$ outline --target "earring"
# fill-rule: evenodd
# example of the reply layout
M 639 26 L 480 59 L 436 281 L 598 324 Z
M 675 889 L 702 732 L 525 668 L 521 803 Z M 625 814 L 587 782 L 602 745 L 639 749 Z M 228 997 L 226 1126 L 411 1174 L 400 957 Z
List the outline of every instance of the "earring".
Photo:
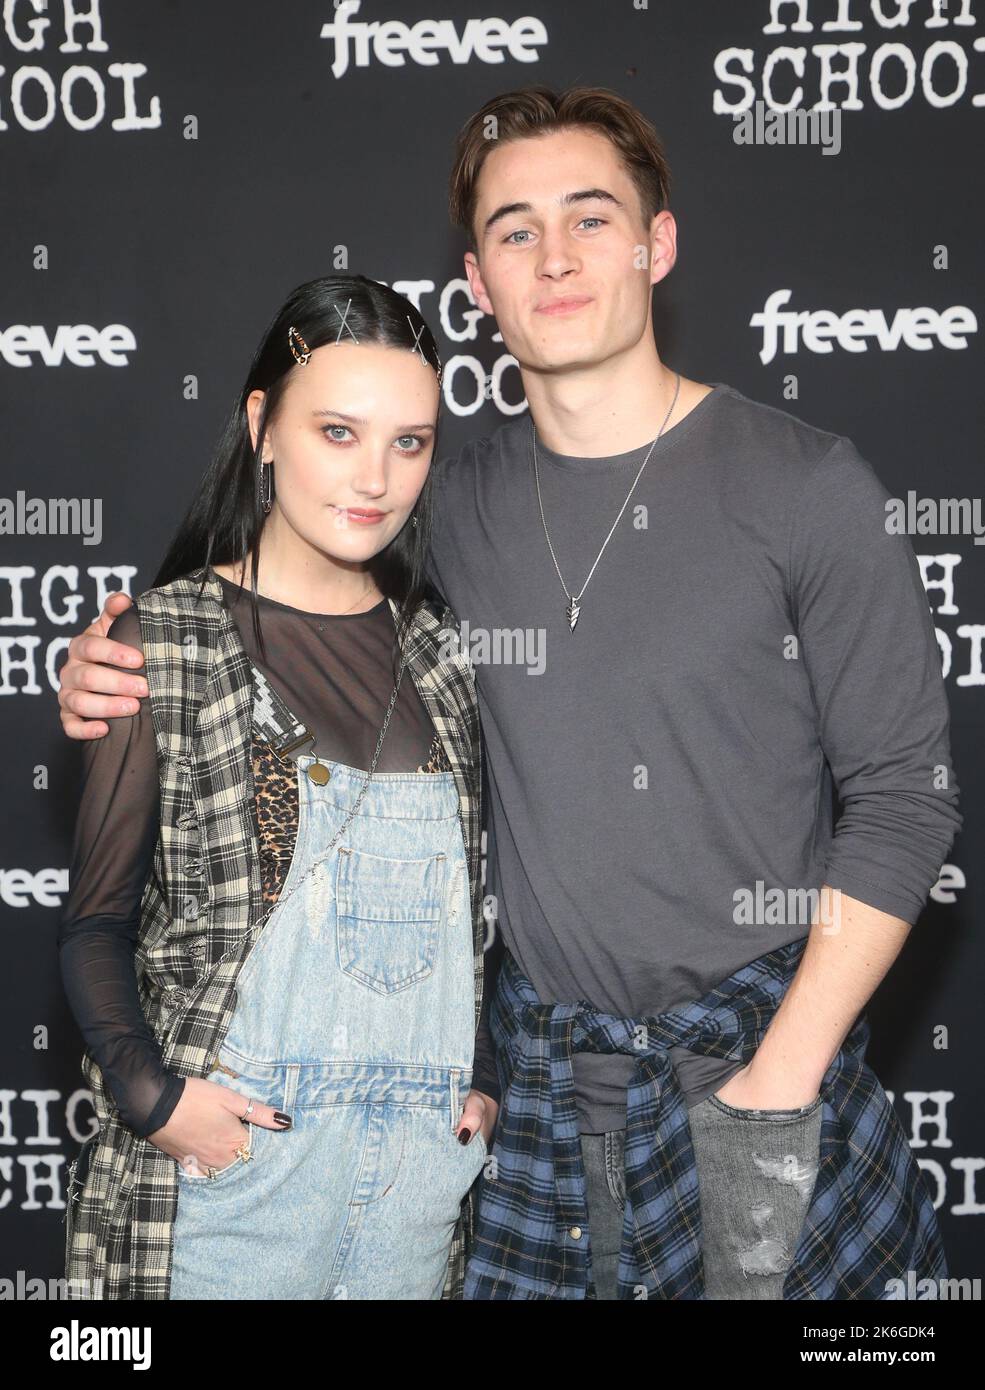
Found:
M 272 471 L 270 462 L 262 462 L 260 473 L 262 507 L 265 514 L 270 514 L 272 503 Z
M 412 514 L 412 526 L 416 528 L 418 524 L 418 519 L 416 514 Z

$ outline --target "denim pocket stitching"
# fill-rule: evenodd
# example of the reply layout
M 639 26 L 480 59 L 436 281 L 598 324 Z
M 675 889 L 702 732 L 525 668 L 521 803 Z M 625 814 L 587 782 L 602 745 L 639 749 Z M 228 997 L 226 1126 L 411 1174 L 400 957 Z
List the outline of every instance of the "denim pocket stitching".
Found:
M 823 1097 L 819 1095 L 805 1107 L 784 1109 L 740 1108 L 732 1106 L 712 1094 L 706 1098 L 718 1111 L 741 1119 L 765 1121 L 794 1121 L 811 1117 L 822 1106 Z

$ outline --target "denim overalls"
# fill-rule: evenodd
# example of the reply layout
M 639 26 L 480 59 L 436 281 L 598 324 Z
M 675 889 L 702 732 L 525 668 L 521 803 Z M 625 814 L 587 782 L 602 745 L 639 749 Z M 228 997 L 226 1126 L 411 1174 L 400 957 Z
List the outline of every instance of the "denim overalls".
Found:
M 291 1115 L 294 1127 L 279 1131 L 249 1124 L 250 1159 L 236 1158 L 213 1178 L 189 1175 L 179 1164 L 170 1297 L 174 1299 L 435 1299 L 441 1297 L 459 1205 L 483 1166 L 487 1148 L 480 1132 L 464 1147 L 454 1134 L 471 1081 L 474 1044 L 473 942 L 469 877 L 455 781 L 452 772 L 375 774 L 342 840 L 288 899 L 287 894 L 329 845 L 359 793 L 365 772 L 306 754 L 298 758 L 298 833 L 291 865 L 277 903 L 244 961 L 237 980 L 237 1006 L 210 1079 Z M 305 774 L 317 762 L 330 778 L 318 786 Z

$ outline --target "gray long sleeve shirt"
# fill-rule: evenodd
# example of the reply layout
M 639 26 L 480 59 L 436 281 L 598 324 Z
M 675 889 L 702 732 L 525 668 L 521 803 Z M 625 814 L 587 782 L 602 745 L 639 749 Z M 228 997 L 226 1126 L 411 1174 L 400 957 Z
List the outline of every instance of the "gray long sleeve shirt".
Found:
M 660 439 L 583 597 L 576 630 L 568 629 L 565 597 L 545 539 L 534 481 L 531 417 L 525 413 L 437 464 L 432 575 L 456 612 L 475 665 L 489 781 L 490 865 L 503 938 L 545 1002 L 587 999 L 606 1011 L 637 1018 L 695 999 L 749 960 L 809 932 L 811 894 L 825 884 L 913 924 L 961 825 L 948 741 L 948 710 L 932 619 L 911 542 L 886 530 L 886 490 L 850 441 L 714 382 L 714 390 Z M 537 442 L 546 523 L 568 590 L 578 593 L 648 448 L 603 458 L 562 457 Z M 622 1126 L 632 1058 L 578 1054 L 574 1070 L 581 1128 L 591 1132 Z M 674 1050 L 673 1059 L 689 1105 L 718 1089 L 739 1064 Z M 843 805 L 836 823 L 832 789 Z

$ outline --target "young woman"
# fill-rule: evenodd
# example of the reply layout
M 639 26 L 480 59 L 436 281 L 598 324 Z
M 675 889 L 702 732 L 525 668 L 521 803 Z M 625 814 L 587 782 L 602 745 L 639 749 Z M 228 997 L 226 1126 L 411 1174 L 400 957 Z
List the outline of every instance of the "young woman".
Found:
M 74 1165 L 67 1209 L 66 1272 L 73 1295 L 88 1298 L 428 1298 L 460 1296 L 473 1186 L 486 1154 L 500 1092 L 482 1002 L 483 932 L 479 859 L 480 741 L 472 670 L 455 648 L 456 619 L 424 577 L 441 366 L 426 322 L 401 295 L 360 275 L 313 280 L 293 291 L 263 337 L 212 464 L 150 590 L 114 622 L 110 635 L 142 649 L 150 694 L 137 715 L 87 746 L 69 896 L 59 934 L 62 980 L 88 1048 L 82 1063 L 101 1123 Z

